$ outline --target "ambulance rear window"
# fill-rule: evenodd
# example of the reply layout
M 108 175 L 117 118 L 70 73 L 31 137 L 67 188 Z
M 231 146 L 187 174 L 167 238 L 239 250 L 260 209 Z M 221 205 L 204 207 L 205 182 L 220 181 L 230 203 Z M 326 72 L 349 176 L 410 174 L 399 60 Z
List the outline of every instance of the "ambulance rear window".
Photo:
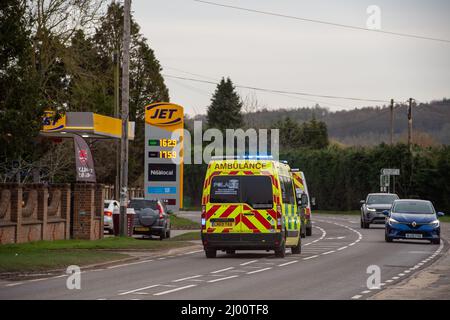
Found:
M 211 185 L 210 200 L 211 203 L 238 203 L 240 198 L 239 195 L 240 191 L 239 190 L 239 177 L 227 176 L 217 176 L 212 179 Z
M 246 203 L 256 209 L 272 208 L 273 204 L 272 186 L 270 178 L 266 176 L 217 176 L 212 179 L 211 185 L 210 198 L 210 203 Z

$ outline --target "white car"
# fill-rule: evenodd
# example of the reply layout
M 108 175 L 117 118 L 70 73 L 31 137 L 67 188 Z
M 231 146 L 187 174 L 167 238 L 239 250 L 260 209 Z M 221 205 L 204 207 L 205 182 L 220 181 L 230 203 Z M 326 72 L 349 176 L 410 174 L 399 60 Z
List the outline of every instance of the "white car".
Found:
M 108 231 L 109 234 L 113 234 L 114 230 L 113 219 L 112 215 L 115 210 L 119 210 L 119 202 L 115 200 L 104 200 L 104 230 Z

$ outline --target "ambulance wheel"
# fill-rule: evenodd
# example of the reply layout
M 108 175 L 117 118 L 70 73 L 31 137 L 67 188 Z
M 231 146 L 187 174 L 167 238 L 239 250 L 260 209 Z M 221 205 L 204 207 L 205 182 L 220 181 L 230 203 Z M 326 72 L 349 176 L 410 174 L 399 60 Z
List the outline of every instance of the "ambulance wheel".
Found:
M 301 239 L 300 236 L 297 244 L 295 247 L 291 247 L 291 250 L 292 254 L 301 254 Z
M 226 254 L 233 255 L 236 253 L 236 250 L 228 249 L 230 250 L 226 250 Z
M 312 227 L 307 227 L 306 230 L 306 236 L 312 236 Z
M 284 258 L 285 256 L 286 247 L 285 245 L 285 241 L 283 241 L 283 244 L 279 247 L 275 249 L 275 256 L 280 258 Z
M 205 254 L 207 258 L 216 258 L 217 252 L 217 250 L 213 249 L 205 249 Z
M 302 225 L 300 233 L 301 238 L 306 238 L 307 232 L 306 227 L 303 225 Z

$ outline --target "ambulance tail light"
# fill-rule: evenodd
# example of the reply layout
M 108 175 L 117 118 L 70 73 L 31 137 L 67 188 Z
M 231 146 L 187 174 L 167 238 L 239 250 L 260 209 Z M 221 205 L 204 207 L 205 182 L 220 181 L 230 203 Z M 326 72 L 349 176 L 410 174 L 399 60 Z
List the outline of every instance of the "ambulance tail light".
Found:
M 282 210 L 281 205 L 277 205 L 276 217 L 277 219 L 277 230 L 281 232 L 282 230 Z
M 202 206 L 201 219 L 201 229 L 204 230 L 206 226 L 206 206 L 204 205 Z

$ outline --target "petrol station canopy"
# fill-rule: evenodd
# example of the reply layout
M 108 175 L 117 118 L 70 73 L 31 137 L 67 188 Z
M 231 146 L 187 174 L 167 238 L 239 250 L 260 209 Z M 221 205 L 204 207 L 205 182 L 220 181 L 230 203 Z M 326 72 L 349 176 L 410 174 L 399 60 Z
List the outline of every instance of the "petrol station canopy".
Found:
M 43 127 L 40 133 L 43 136 L 59 138 L 68 138 L 74 135 L 78 135 L 84 138 L 105 139 L 120 139 L 122 132 L 122 123 L 121 119 L 102 115 L 90 112 L 68 112 L 56 119 L 53 111 L 47 111 L 44 117 L 43 123 Z M 128 137 L 130 140 L 134 140 L 135 124 L 134 122 L 129 122 L 128 127 Z

